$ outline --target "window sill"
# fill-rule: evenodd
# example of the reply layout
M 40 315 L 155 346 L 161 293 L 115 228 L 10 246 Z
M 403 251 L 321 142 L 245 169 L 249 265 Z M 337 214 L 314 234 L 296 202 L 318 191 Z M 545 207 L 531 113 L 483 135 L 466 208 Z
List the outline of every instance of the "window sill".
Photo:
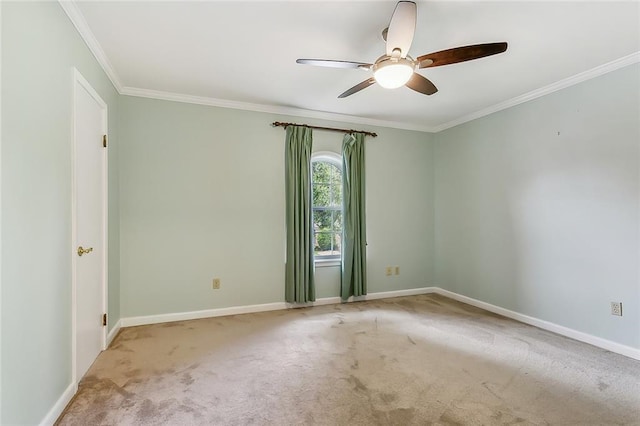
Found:
M 341 266 L 341 259 L 324 259 L 320 260 L 316 260 L 314 261 L 315 265 L 315 267 L 337 267 Z

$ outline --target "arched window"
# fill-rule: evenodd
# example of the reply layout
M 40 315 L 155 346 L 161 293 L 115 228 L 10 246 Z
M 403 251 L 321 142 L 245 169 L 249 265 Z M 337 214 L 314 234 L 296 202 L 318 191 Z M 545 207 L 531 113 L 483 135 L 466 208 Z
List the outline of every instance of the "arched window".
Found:
M 339 260 L 341 255 L 342 239 L 342 169 L 340 156 L 332 152 L 319 152 L 313 154 L 311 159 L 312 171 L 312 204 L 314 239 L 314 254 L 315 260 Z

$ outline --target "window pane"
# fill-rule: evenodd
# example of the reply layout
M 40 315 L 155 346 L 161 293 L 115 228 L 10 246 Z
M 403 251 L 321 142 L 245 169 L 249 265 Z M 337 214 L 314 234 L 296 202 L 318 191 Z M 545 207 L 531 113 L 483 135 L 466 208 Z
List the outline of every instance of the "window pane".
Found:
M 312 193 L 314 237 L 314 256 L 322 258 L 339 258 L 341 250 L 342 226 L 342 173 L 341 166 L 325 160 L 312 161 Z
M 334 211 L 333 214 L 333 230 L 337 232 L 341 232 L 342 230 L 342 211 Z
M 318 256 L 329 255 L 331 254 L 332 242 L 332 238 L 334 234 L 330 232 L 314 232 L 314 255 Z
M 313 183 L 313 206 L 328 206 L 330 201 L 330 188 L 329 184 L 317 183 Z
M 342 189 L 341 184 L 337 184 L 332 186 L 332 190 L 330 196 L 330 205 L 336 207 L 341 207 L 342 205 Z
M 342 237 L 340 233 L 334 233 L 333 236 L 333 253 L 331 254 L 338 255 L 341 253 L 341 239 Z
M 312 178 L 313 182 L 325 183 L 329 183 L 331 179 L 331 164 L 324 162 L 314 162 L 312 165 Z
M 341 250 L 341 234 L 337 233 L 329 232 L 316 232 L 314 235 L 314 256 L 340 256 Z
M 325 210 L 313 210 L 313 221 L 314 231 L 331 231 L 332 227 L 332 212 Z
M 335 185 L 341 185 L 342 183 L 342 173 L 341 168 L 333 164 L 330 166 L 332 167 L 332 171 L 333 173 L 331 175 L 330 182 Z

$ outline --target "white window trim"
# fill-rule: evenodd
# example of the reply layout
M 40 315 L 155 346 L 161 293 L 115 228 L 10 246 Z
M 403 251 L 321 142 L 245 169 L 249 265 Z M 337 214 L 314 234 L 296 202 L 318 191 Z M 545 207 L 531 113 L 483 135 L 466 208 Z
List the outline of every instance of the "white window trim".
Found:
M 340 154 L 330 151 L 318 151 L 311 154 L 311 162 L 318 161 L 327 161 L 333 163 L 341 168 L 342 166 L 342 159 Z
M 337 166 L 342 170 L 342 158 L 340 154 L 330 151 L 320 151 L 312 153 L 311 158 L 311 163 L 318 161 L 324 161 L 332 163 Z M 329 258 L 331 259 L 323 258 L 318 259 L 314 257 L 314 261 L 315 267 L 331 267 L 342 266 L 341 258 Z
M 336 259 L 314 259 L 315 267 L 319 268 L 330 267 L 339 267 L 342 265 L 341 260 L 340 258 Z

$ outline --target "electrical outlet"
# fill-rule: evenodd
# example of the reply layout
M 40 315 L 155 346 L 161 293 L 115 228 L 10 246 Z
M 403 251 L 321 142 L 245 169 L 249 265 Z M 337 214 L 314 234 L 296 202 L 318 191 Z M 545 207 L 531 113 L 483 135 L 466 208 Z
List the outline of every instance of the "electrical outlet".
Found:
M 399 266 L 395 266 L 395 275 L 399 275 L 400 273 L 400 268 Z
M 611 315 L 620 316 L 622 316 L 622 302 L 611 302 Z
M 391 276 L 393 272 L 392 268 L 391 266 L 387 266 L 385 272 L 386 276 Z
M 220 287 L 221 283 L 219 278 L 214 278 L 212 284 L 212 288 L 215 289 L 220 289 Z

